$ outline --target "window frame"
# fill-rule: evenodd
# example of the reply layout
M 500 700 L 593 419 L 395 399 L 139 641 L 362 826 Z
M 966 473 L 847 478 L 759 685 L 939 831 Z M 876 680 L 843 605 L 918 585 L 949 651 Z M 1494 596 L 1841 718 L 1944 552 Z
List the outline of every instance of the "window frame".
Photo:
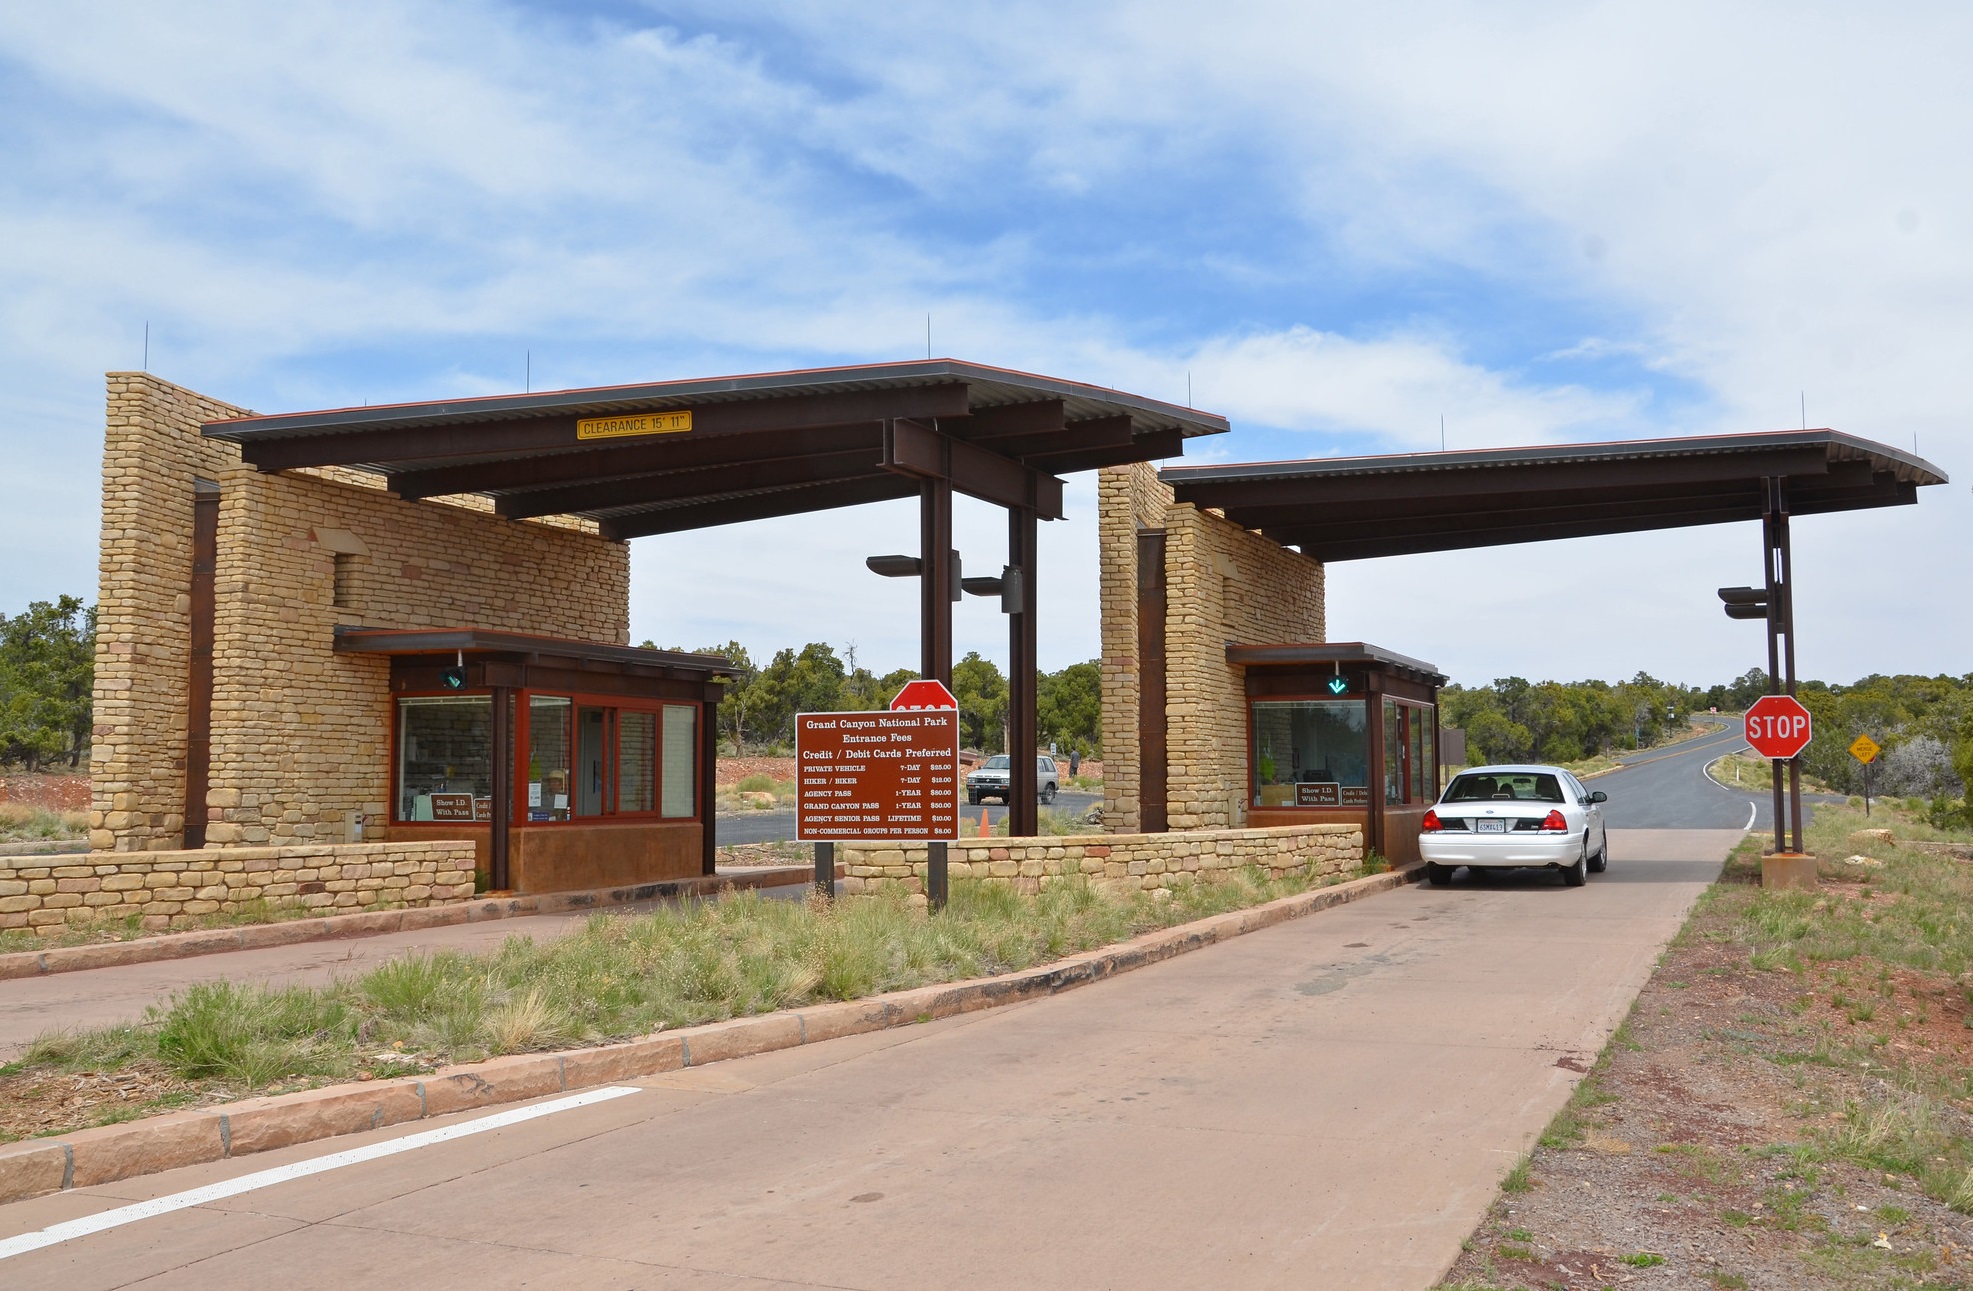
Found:
M 618 824 L 705 824 L 706 788 L 700 748 L 705 739 L 706 703 L 689 699 L 651 698 L 544 688 L 512 687 L 512 739 L 514 751 L 509 792 L 509 827 L 531 829 Z M 604 810 L 600 815 L 578 816 L 573 809 L 573 784 L 569 819 L 542 821 L 527 818 L 528 752 L 531 735 L 530 702 L 537 697 L 568 701 L 570 706 L 569 769 L 573 777 L 578 712 L 585 707 L 605 709 Z M 651 765 L 651 810 L 631 812 L 618 811 L 620 788 L 616 778 L 620 757 L 620 713 L 627 711 L 652 713 L 657 736 Z M 685 754 L 691 769 L 690 815 L 664 815 L 665 709 L 682 708 L 691 712 L 692 741 Z M 492 699 L 492 687 L 476 687 L 461 691 L 422 689 L 392 692 L 387 776 L 390 789 L 390 825 L 422 828 L 447 823 L 401 819 L 402 701 L 429 698 Z M 471 825 L 485 829 L 491 822 L 475 820 Z
M 1371 746 L 1370 706 L 1378 697 L 1371 693 L 1339 696 L 1319 690 L 1305 693 L 1272 693 L 1246 696 L 1246 810 L 1268 812 L 1292 811 L 1307 812 L 1367 812 L 1375 806 L 1374 797 L 1379 787 L 1374 777 L 1381 766 L 1381 751 Z M 1259 769 L 1256 751 L 1256 710 L 1261 704 L 1352 703 L 1363 709 L 1363 736 L 1366 785 L 1358 786 L 1340 786 L 1341 789 L 1361 789 L 1366 795 L 1366 802 L 1323 805 L 1301 805 L 1296 803 L 1265 805 L 1259 803 Z

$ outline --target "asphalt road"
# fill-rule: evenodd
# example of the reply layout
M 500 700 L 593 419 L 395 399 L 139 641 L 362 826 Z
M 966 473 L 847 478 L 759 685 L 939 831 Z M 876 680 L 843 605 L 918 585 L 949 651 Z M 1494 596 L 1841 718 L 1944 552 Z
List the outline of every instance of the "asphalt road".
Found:
M 788 809 L 726 814 L 716 817 L 715 835 L 717 845 L 794 840 L 796 834 L 794 810 Z M 1006 816 L 1007 809 L 995 802 L 976 806 L 960 805 L 962 833 L 968 835 L 978 832 L 981 817 L 986 815 L 990 829 Z M 1087 813 L 1090 807 L 1102 801 L 1102 795 L 1063 791 L 1052 805 L 1055 810 L 1069 812 L 1079 817 Z
M 1578 890 L 1551 883 L 1397 889 L 1045 1000 L 633 1081 L 623 1095 L 508 1125 L 473 1113 L 0 1206 L 0 1240 L 93 1215 L 114 1226 L 0 1260 L 0 1286 L 169 1288 L 442 1286 L 960 1288 L 1429 1287 L 1450 1263 L 1507 1171 L 1568 1097 L 1739 832 L 1623 831 L 1612 869 Z M 297 1178 L 294 1170 L 234 1196 L 192 1195 L 170 1213 L 111 1211 L 466 1121 L 484 1130 Z
M 1704 774 L 1707 764 L 1725 754 L 1746 747 L 1741 726 L 1736 720 L 1716 731 L 1677 743 L 1644 750 L 1619 770 L 1588 781 L 1588 787 L 1606 792 L 1610 800 L 1604 807 L 1607 825 L 1621 829 L 1773 829 L 1771 799 L 1769 794 L 1723 787 Z

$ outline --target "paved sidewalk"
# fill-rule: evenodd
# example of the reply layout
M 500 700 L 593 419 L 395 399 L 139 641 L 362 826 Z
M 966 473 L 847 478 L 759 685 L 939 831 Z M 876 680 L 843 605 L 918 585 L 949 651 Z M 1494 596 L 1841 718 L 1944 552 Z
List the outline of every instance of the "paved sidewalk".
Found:
M 216 980 L 321 984 L 337 976 L 362 972 L 403 954 L 441 949 L 491 950 L 513 935 L 548 940 L 572 931 L 594 914 L 646 911 L 662 903 L 644 902 L 564 914 L 525 916 L 416 931 L 229 952 L 176 960 L 85 970 L 24 979 L 0 980 L 0 1062 L 14 1056 L 37 1037 L 50 1030 L 98 1026 L 139 1017 L 149 1003 L 193 983 Z M 759 890 L 765 898 L 800 900 L 807 894 L 807 884 Z
M 1739 835 L 1737 831 L 1614 832 L 1613 868 L 1578 890 L 1547 879 L 1400 889 L 1035 1003 L 638 1080 L 637 1094 L 143 1220 L 7 1260 L 0 1283 L 89 1287 L 257 1287 L 271 1268 L 306 1269 L 311 1285 L 360 1287 L 388 1283 L 672 1287 L 1427 1287 L 1447 1267 L 1508 1169 L 1558 1108 L 1625 1012 L 1656 958 Z M 51 1196 L 0 1209 L 0 1237 L 388 1137 L 392 1130 Z

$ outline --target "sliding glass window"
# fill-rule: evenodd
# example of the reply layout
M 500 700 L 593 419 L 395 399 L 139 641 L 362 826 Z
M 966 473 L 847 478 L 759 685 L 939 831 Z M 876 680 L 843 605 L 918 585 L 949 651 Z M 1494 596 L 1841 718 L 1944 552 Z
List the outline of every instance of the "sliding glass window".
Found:
M 1260 807 L 1360 806 L 1368 782 L 1367 711 L 1363 699 L 1343 700 L 1258 701 L 1251 704 L 1252 740 L 1252 805 Z

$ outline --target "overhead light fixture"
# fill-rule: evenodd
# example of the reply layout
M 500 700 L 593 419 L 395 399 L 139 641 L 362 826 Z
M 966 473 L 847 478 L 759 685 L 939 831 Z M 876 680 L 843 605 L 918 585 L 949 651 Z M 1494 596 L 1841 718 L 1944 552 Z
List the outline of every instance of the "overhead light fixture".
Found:
M 920 557 L 897 554 L 866 557 L 866 567 L 885 578 L 922 577 L 924 563 Z M 963 580 L 961 576 L 962 563 L 959 551 L 951 551 L 950 556 L 950 572 L 951 600 L 956 601 L 961 600 Z

